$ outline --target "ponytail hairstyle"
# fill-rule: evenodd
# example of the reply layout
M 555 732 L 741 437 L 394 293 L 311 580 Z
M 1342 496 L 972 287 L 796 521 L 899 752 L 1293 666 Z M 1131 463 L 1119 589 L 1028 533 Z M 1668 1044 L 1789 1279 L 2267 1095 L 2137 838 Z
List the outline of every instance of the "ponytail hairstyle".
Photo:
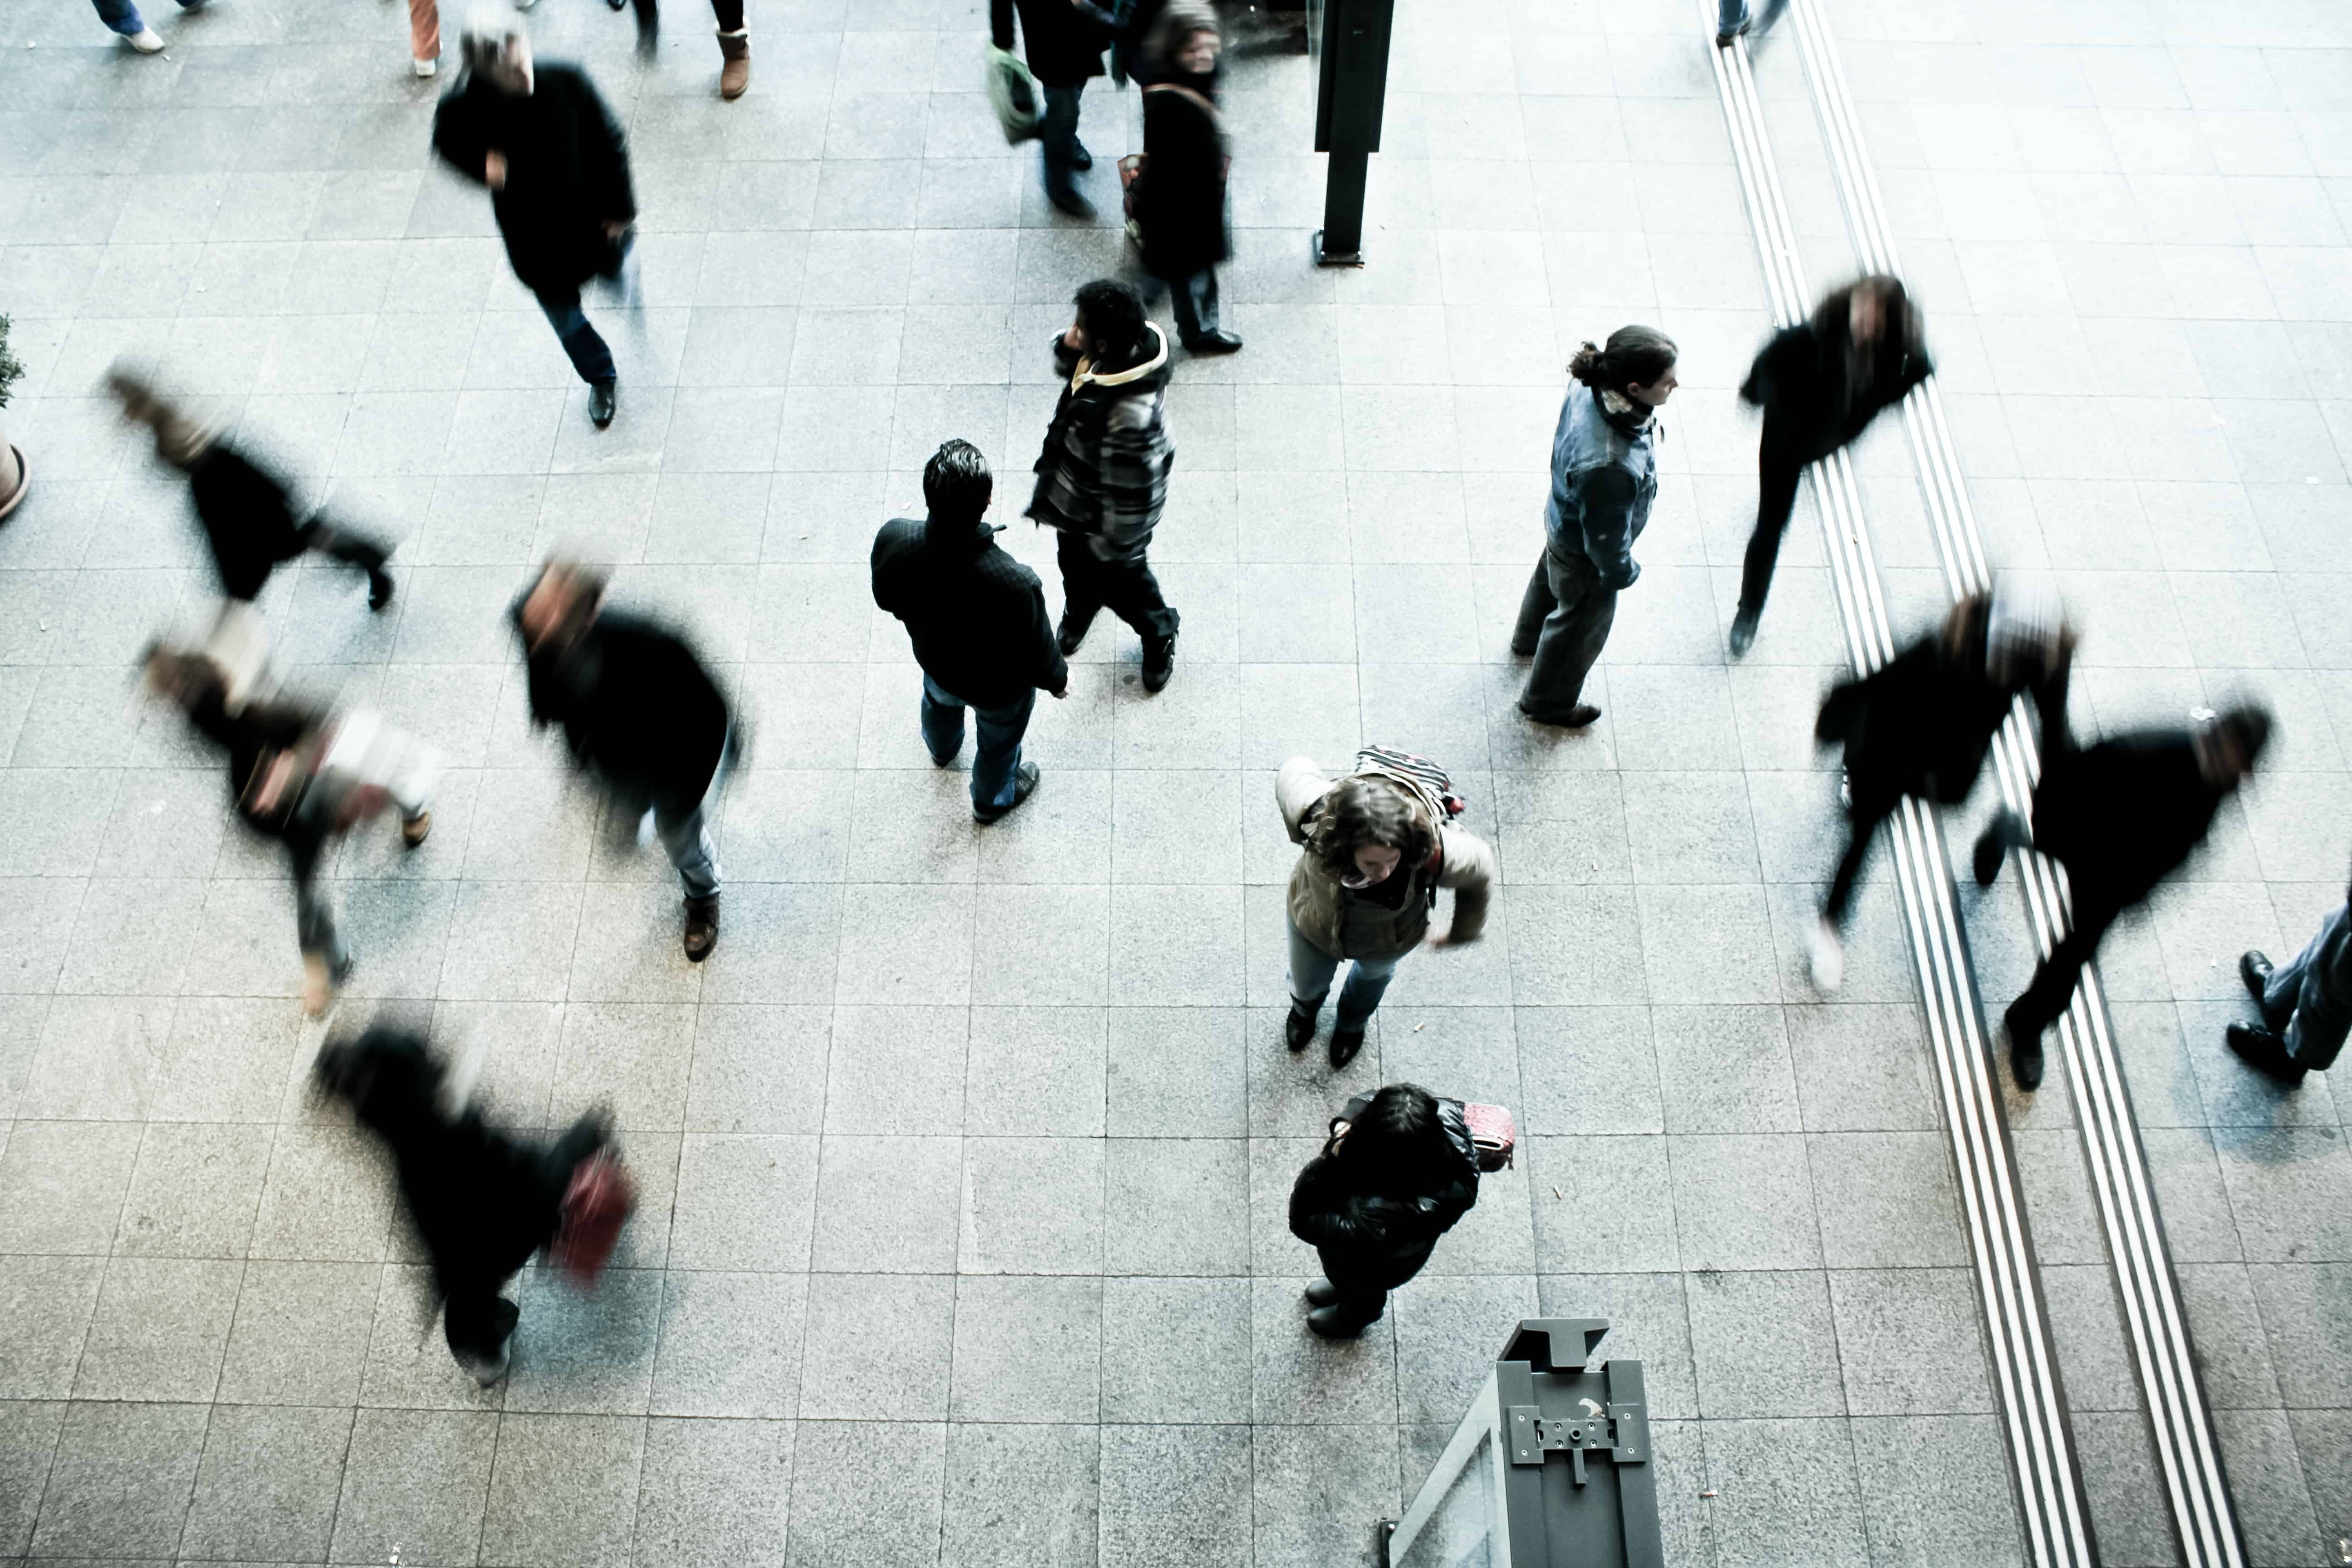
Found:
M 1585 386 L 1622 395 L 1628 384 L 1651 385 L 1673 369 L 1678 359 L 1678 348 L 1673 340 L 1655 328 L 1630 323 L 1611 333 L 1603 349 L 1584 342 L 1567 366 L 1571 377 Z

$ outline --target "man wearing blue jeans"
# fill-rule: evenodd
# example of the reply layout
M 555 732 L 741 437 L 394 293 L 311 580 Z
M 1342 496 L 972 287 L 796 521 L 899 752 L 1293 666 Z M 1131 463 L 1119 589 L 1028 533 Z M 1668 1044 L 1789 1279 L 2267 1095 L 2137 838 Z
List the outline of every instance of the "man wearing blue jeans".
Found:
M 108 26 L 126 39 L 140 53 L 157 53 L 164 47 L 164 41 L 145 22 L 134 0 L 91 0 L 97 15 Z M 194 10 L 201 7 L 205 0 L 178 0 L 182 10 Z
M 1021 761 L 1021 744 L 1039 689 L 1066 698 L 1069 669 L 1057 644 L 1037 575 L 998 546 L 985 515 L 992 496 L 992 476 L 982 455 L 968 442 L 951 439 L 941 446 L 923 471 L 927 520 L 893 519 L 879 531 L 871 553 L 874 600 L 905 623 L 924 675 L 919 722 L 928 751 L 938 766 L 951 764 L 961 745 L 966 707 L 975 710 L 978 744 L 971 769 L 971 799 L 975 820 L 993 823 L 1028 799 L 1040 779 L 1037 765 Z
M 1767 0 L 1760 16 L 1751 20 L 1747 0 L 1718 0 L 1718 31 L 1717 40 L 1718 47 L 1727 47 L 1739 36 L 1750 34 L 1759 40 L 1769 30 L 1785 8 L 1787 0 Z
M 2299 1086 L 2305 1071 L 2325 1071 L 2332 1066 L 2352 1027 L 2352 889 L 2347 889 L 2347 902 L 2326 917 L 2315 937 L 2292 963 L 2275 970 L 2266 956 L 2253 950 L 2242 954 L 2239 970 L 2263 1018 L 2261 1026 L 2232 1024 L 2225 1031 L 2228 1047 L 2252 1067 L 2288 1087 Z

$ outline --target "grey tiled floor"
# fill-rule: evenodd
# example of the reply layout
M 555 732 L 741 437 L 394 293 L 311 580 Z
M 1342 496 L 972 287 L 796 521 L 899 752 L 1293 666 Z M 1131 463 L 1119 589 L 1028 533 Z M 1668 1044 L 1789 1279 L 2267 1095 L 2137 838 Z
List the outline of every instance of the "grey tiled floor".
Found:
M 978 10 L 964 0 L 754 0 L 751 96 L 712 98 L 716 54 L 683 0 L 658 63 L 627 54 L 628 23 L 586 0 L 548 0 L 532 15 L 548 53 L 583 57 L 627 119 L 644 211 L 646 310 L 606 314 L 625 385 L 609 433 L 511 279 L 478 195 L 430 168 L 401 16 L 248 0 L 163 20 L 168 55 L 131 58 L 75 0 L 16 0 L 0 15 L 0 305 L 31 369 L 5 422 L 38 488 L 0 534 L 0 1555 L 508 1563 L 1333 1563 L 1412 1485 L 1518 1315 L 1607 1315 L 1649 1365 L 1675 1563 L 1985 1563 L 2019 1552 L 1912 983 L 1889 889 L 1862 899 L 1846 991 L 1823 1005 L 1801 976 L 1796 937 L 1827 866 L 1832 786 L 1806 740 L 1810 704 L 1839 658 L 1817 541 L 1793 536 L 1770 619 L 1750 659 L 1726 667 L 1753 433 L 1729 394 L 1763 328 L 1762 295 L 1691 6 L 1418 0 L 1402 7 L 1371 267 L 1321 274 L 1305 263 L 1320 207 L 1306 67 L 1242 61 L 1232 102 L 1239 357 L 1183 366 L 1171 398 L 1180 470 L 1155 551 L 1186 620 L 1175 685 L 1156 699 L 1106 621 L 1062 703 L 1041 703 L 1037 801 L 976 831 L 914 732 L 916 683 L 902 636 L 866 593 L 872 529 L 919 502 L 917 470 L 950 435 L 976 440 L 1016 497 L 1054 389 L 1045 345 L 1075 285 L 1119 267 L 1109 224 L 1072 226 L 990 122 L 980 86 Z M 1951 372 L 1956 419 L 2004 561 L 2037 565 L 2073 523 L 2081 582 L 2111 654 L 2089 701 L 2099 715 L 2179 704 L 2226 649 L 2175 605 L 2210 584 L 2307 614 L 2219 624 L 2267 670 L 2305 779 L 2109 969 L 2197 1109 L 2151 1133 L 2209 1356 L 2225 1356 L 2232 1465 L 2299 1521 L 2264 1561 L 2312 1562 L 2344 1514 L 2342 1130 L 2321 1089 L 2295 1124 L 2231 1086 L 2209 1017 L 2213 953 L 2301 927 L 2326 877 L 2279 876 L 2268 856 L 2338 857 L 2326 573 L 2343 567 L 2341 488 L 2278 501 L 2215 479 L 2202 529 L 2131 484 L 2036 495 L 1986 431 L 2019 426 L 2062 457 L 2142 383 L 2087 352 L 2026 362 L 2038 393 L 1995 384 L 1971 250 L 1907 244 Z M 278 863 L 226 825 L 216 769 L 134 699 L 129 664 L 159 624 L 194 625 L 208 583 L 176 492 L 91 398 L 121 354 L 150 358 L 353 519 L 398 536 L 401 598 L 382 618 L 346 577 L 284 573 L 267 605 L 306 687 L 384 708 L 452 763 L 431 843 L 352 842 L 336 868 L 361 956 L 345 1015 L 426 1018 L 502 1119 L 542 1125 L 614 1106 L 647 1198 L 620 1267 L 592 1299 L 528 1275 L 514 1377 L 480 1394 L 457 1376 L 425 1307 L 380 1161 L 302 1094 L 290 905 Z M 721 835 L 727 931 L 714 958 L 690 967 L 665 868 L 615 851 L 551 749 L 531 732 L 499 619 L 527 563 L 573 541 L 619 564 L 619 592 L 692 626 L 761 727 Z M 1282 884 L 1289 861 L 1270 799 L 1286 755 L 1341 763 L 1360 740 L 1402 743 L 1444 761 L 1504 868 L 1490 938 L 1402 970 L 1364 1058 L 1338 1076 L 1280 1048 Z M 1584 739 L 1530 732 L 1504 645 L 1538 542 L 1544 459 L 1566 350 L 1647 319 L 1682 342 L 1657 515 Z M 1513 1105 L 1524 1133 L 1518 1167 L 1360 1344 L 1323 1344 L 1297 1325 L 1297 1289 L 1315 1269 L 1285 1228 L 1285 1196 L 1323 1121 L 1348 1093 L 1391 1078 Z M 1889 184 L 1926 158 L 1890 128 L 1944 86 L 1878 11 L 1843 19 Z M 2188 256 L 2177 287 L 2311 305 L 2346 254 Z M 1099 198 L 1132 138 L 1133 95 L 1088 92 Z M 2307 448 L 2339 411 L 2302 384 L 2295 413 L 2255 425 Z M 2336 329 L 2302 317 L 2267 328 L 2331 377 Z M 1874 447 L 1874 517 L 1914 507 L 1905 458 Z M 1887 551 L 1911 619 L 1940 593 L 1922 551 Z M 2042 351 L 2067 296 L 2030 294 L 2006 336 Z M 1843 236 L 1827 190 L 1790 178 L 1818 248 Z M 2187 8 L 2123 24 L 2146 44 L 2200 42 Z M 2155 452 L 2226 457 L 2183 405 Z M 2269 222 L 2321 221 L 2307 188 L 2250 195 Z M 2104 332 L 2116 354 L 2152 354 L 2195 324 Z M 2070 499 L 2137 508 L 2132 529 L 2081 530 Z M 1938 12 L 1961 37 L 2025 21 L 1991 6 Z M 2320 159 L 2341 116 L 2296 110 L 2292 124 Z M 1049 542 L 1016 521 L 1005 540 L 1052 578 Z M 2063 259 L 2003 251 L 1983 287 Z M 2261 383 L 2263 343 L 2207 344 Z M 2066 1158 L 2063 1100 L 2032 1112 Z

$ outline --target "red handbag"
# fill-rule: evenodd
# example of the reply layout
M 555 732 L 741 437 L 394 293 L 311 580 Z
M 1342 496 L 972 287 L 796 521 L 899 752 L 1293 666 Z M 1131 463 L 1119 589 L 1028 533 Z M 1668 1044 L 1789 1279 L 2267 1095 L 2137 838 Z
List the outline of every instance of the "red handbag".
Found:
M 558 1235 L 550 1250 L 551 1261 L 575 1284 L 583 1288 L 593 1285 L 615 1248 L 622 1228 L 636 1204 L 633 1180 L 608 1148 L 589 1156 L 575 1167 L 561 1204 Z
M 1475 1149 L 1481 1173 L 1492 1173 L 1513 1165 L 1517 1136 L 1514 1120 L 1507 1107 L 1465 1101 L 1461 1109 Z

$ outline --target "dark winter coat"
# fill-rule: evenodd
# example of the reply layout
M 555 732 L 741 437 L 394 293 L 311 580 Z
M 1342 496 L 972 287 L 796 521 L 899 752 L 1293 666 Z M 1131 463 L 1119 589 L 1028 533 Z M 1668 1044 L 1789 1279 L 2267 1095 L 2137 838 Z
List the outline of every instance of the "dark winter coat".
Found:
M 636 616 L 606 610 L 567 648 L 526 649 L 530 713 L 535 724 L 561 724 L 573 758 L 626 795 L 656 804 L 689 807 L 707 795 L 727 744 L 730 728 L 729 705 L 694 653 L 675 634 Z M 520 601 L 512 614 L 520 636 Z
M 941 688 L 982 710 L 1011 706 L 1033 689 L 1053 691 L 1065 688 L 1068 676 L 1037 575 L 995 543 L 995 529 L 984 523 L 950 527 L 936 521 L 894 519 L 878 532 L 870 557 L 875 603 L 907 625 L 919 665 Z
M 1857 438 L 1879 412 L 1899 401 L 1934 370 L 1921 342 L 1917 311 L 1906 309 L 1904 321 L 1880 333 L 1869 375 L 1859 375 L 1848 321 L 1848 290 L 1832 296 L 1811 320 L 1778 332 L 1756 358 L 1738 395 L 1765 412 L 1763 445 L 1767 452 L 1796 467 L 1821 459 Z
M 1171 281 L 1181 280 L 1226 259 L 1230 254 L 1224 134 L 1214 103 L 1215 73 L 1202 77 L 1170 76 L 1142 89 L 1146 168 L 1137 183 L 1134 217 L 1141 232 L 1144 264 L 1154 275 Z
M 631 223 L 636 215 L 623 130 L 586 75 L 575 67 L 543 62 L 535 67 L 533 91 L 528 96 L 509 96 L 473 71 L 466 71 L 436 110 L 434 148 L 462 177 L 485 184 L 485 157 L 493 149 L 504 153 L 508 167 L 505 186 L 492 194 L 493 209 L 517 278 L 534 291 L 563 292 L 617 266 L 616 244 L 604 231 L 606 222 Z
M 1631 552 L 1646 524 L 1656 492 L 1654 418 L 1636 424 L 1629 414 L 1609 412 L 1600 389 L 1570 384 L 1555 431 L 1546 517 L 1549 549 L 1560 556 L 1581 555 L 1592 563 L 1601 585 L 1613 592 L 1631 586 L 1641 572 Z
M 2201 844 L 2229 791 L 2218 790 L 2204 778 L 2190 733 L 2176 730 L 2126 732 L 2077 752 L 2063 747 L 2045 751 L 2042 775 L 2034 795 L 2034 847 L 2065 867 L 2078 910 L 2087 903 L 2121 910 L 2145 899 Z
M 228 599 L 250 601 L 257 597 L 276 566 L 304 552 L 308 543 L 288 488 L 276 478 L 258 468 L 226 443 L 216 443 L 198 459 L 189 475 L 192 500 L 207 538 L 223 592 Z
M 1142 556 L 1162 512 L 1174 454 L 1163 417 L 1171 353 L 1159 325 L 1146 321 L 1146 347 L 1108 364 L 1076 354 L 1057 335 L 1053 351 L 1056 370 L 1067 379 L 1034 467 L 1038 480 L 1026 515 L 1048 526 L 1087 536 L 1089 546 L 1100 560 L 1130 559 Z
M 1291 1194 L 1289 1221 L 1292 1235 L 1319 1249 L 1332 1280 L 1350 1288 L 1389 1289 L 1408 1281 L 1424 1266 L 1437 1239 L 1475 1205 L 1478 1176 L 1475 1149 L 1457 1102 L 1439 1099 L 1437 1114 L 1448 1157 L 1417 1192 L 1378 1192 L 1367 1179 L 1377 1172 L 1370 1152 L 1327 1149 L 1302 1170 Z
M 1825 744 L 1842 742 L 1855 816 L 1882 816 L 1905 795 L 1915 795 L 1944 805 L 1965 800 L 1983 766 L 1995 734 L 2020 689 L 1990 680 L 1979 663 L 1952 658 L 1940 633 L 1924 637 L 1869 677 L 1839 684 L 1824 700 L 1817 720 L 1816 740 Z M 2030 689 L 2046 737 L 2063 726 L 2069 668 L 2063 659 L 2052 679 Z
M 1075 87 L 1104 73 L 1103 51 L 1118 29 L 1110 10 L 1088 0 L 991 0 L 992 36 L 997 47 L 1010 51 L 1014 44 L 1013 16 L 1017 7 L 1025 58 L 1032 73 L 1044 87 Z

